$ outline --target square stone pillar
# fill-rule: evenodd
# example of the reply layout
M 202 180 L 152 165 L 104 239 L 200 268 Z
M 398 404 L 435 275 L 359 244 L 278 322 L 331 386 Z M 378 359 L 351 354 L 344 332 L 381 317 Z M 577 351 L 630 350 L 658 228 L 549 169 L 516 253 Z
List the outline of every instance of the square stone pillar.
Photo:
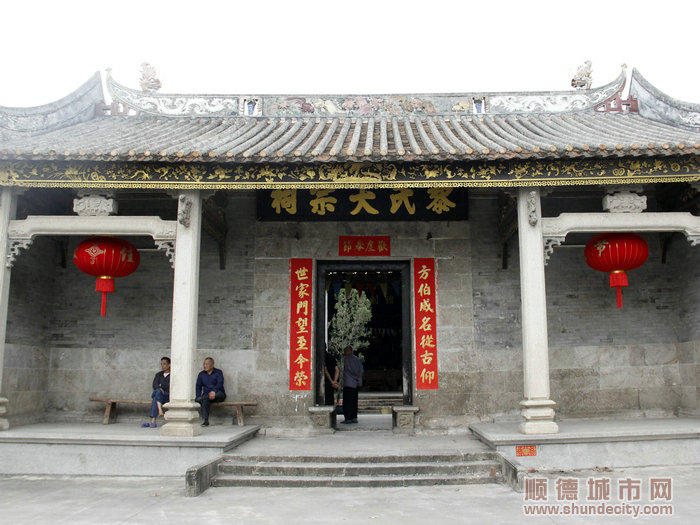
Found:
M 540 192 L 539 188 L 520 188 L 518 198 L 518 224 L 521 294 L 524 383 L 524 400 L 520 403 L 523 420 L 519 428 L 523 434 L 547 434 L 558 433 L 558 426 L 554 421 L 554 402 L 550 399 L 546 297 L 544 259 L 544 242 L 542 232 Z
M 0 431 L 9 429 L 9 422 L 6 417 L 8 401 L 6 397 L 2 396 L 3 388 L 4 362 L 6 330 L 9 299 L 9 293 L 11 274 L 11 266 L 8 262 L 9 244 L 9 234 L 8 230 L 10 221 L 15 218 L 16 204 L 16 192 L 11 188 L 2 188 L 0 195 L 0 245 L 2 257 L 0 257 Z
M 171 337 L 171 361 L 170 402 L 164 405 L 167 410 L 165 414 L 166 424 L 160 429 L 160 434 L 166 436 L 193 436 L 201 434 L 202 430 L 199 424 L 199 404 L 194 401 L 195 379 L 195 354 L 197 346 L 197 330 L 199 290 L 199 271 L 202 213 L 202 199 L 199 191 L 186 190 L 181 192 L 178 198 L 178 211 L 175 250 L 175 261 L 173 295 L 173 307 Z

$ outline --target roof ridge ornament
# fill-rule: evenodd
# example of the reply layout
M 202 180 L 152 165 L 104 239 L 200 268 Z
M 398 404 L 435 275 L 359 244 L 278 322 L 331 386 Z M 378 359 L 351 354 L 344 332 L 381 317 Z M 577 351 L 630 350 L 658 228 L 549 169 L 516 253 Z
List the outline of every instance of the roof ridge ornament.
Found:
M 140 86 L 143 92 L 150 93 L 154 93 L 162 87 L 162 82 L 158 79 L 156 70 L 154 66 L 147 62 L 142 62 L 141 67 Z
M 590 89 L 592 84 L 592 64 L 591 60 L 586 60 L 583 64 L 579 66 L 574 76 L 571 81 L 571 86 L 577 89 Z

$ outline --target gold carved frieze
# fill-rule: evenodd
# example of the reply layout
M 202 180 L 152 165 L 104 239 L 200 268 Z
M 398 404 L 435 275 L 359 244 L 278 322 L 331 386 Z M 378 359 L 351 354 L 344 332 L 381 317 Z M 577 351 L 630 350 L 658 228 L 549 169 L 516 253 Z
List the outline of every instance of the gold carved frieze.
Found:
M 0 161 L 0 186 L 97 188 L 216 189 L 334 188 L 429 187 L 481 187 L 552 186 L 598 184 L 630 184 L 693 181 L 700 181 L 700 156 L 690 155 L 679 157 L 550 159 L 495 161 L 412 163 L 244 164 L 168 163 L 76 161 Z

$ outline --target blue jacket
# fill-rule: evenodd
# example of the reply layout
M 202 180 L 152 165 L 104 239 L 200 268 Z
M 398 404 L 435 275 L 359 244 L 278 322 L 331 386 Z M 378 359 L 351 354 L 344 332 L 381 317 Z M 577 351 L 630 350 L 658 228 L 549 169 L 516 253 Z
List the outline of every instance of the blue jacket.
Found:
M 206 396 L 210 392 L 222 392 L 225 396 L 224 385 L 224 377 L 222 371 L 214 367 L 210 375 L 203 370 L 199 372 L 196 383 L 196 392 L 195 397 Z
M 161 389 L 166 397 L 169 397 L 170 376 L 169 372 L 166 377 L 164 371 L 160 371 L 155 374 L 152 386 L 154 391 L 160 389 Z
M 363 366 L 359 358 L 355 354 L 351 354 L 344 357 L 343 382 L 343 387 L 358 388 L 362 386 L 362 379 L 364 372 Z

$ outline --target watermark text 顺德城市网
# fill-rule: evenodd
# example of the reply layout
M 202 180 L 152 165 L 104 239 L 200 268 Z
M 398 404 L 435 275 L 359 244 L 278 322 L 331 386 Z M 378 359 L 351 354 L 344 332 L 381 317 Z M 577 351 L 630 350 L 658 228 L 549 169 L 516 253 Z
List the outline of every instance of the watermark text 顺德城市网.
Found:
M 673 516 L 672 498 L 673 488 L 673 480 L 669 477 L 651 477 L 646 480 L 628 477 L 615 480 L 608 477 L 589 477 L 584 480 L 574 477 L 558 477 L 552 480 L 545 477 L 529 477 L 524 480 L 525 485 L 523 511 L 525 515 L 614 516 L 630 516 L 635 518 L 643 516 Z

